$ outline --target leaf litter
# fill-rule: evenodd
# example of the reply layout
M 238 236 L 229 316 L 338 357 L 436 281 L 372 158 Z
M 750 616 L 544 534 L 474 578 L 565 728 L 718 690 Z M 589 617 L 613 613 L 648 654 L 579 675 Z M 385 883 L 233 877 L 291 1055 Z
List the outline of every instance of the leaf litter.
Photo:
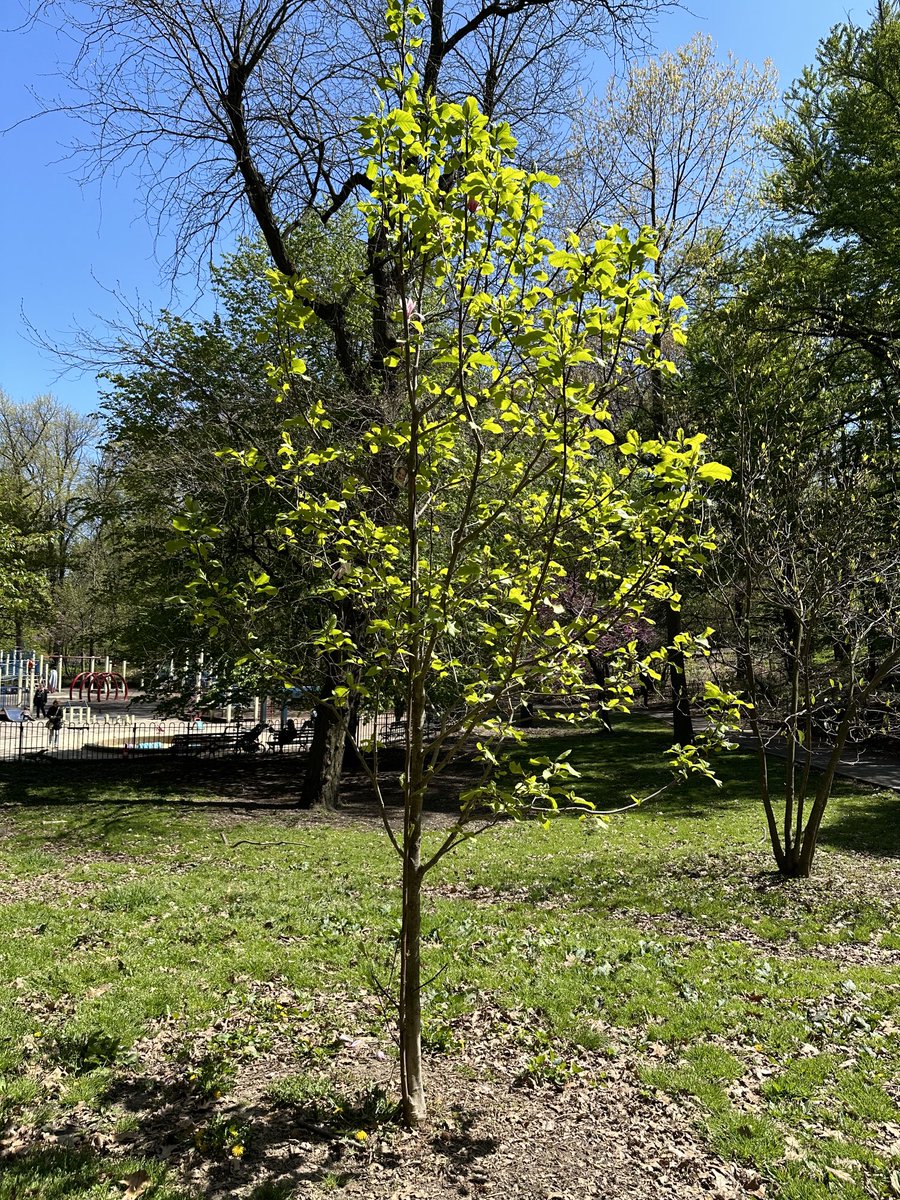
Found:
M 63 1147 L 90 1152 L 126 1200 L 153 1195 L 153 1181 L 146 1169 L 118 1174 L 116 1162 L 138 1158 L 158 1162 L 168 1185 L 213 1200 L 248 1200 L 264 1185 L 306 1200 L 334 1190 L 361 1200 L 443 1200 L 447 1197 L 509 1197 L 518 1200 L 656 1200 L 660 1197 L 737 1199 L 765 1195 L 765 1186 L 754 1171 L 722 1160 L 703 1144 L 690 1106 L 642 1084 L 627 1033 L 611 1031 L 602 1052 L 565 1046 L 569 1070 L 550 1081 L 530 1074 L 538 1015 L 529 1011 L 504 1012 L 482 997 L 474 1010 L 453 1020 L 453 1053 L 426 1055 L 431 1114 L 423 1129 L 405 1132 L 392 1118 L 391 1106 L 369 1111 L 352 1097 L 396 1094 L 396 1059 L 379 997 L 367 995 L 341 1002 L 299 995 L 283 984 L 246 981 L 246 1005 L 225 1011 L 208 1027 L 189 1030 L 183 1020 L 160 1019 L 113 1071 L 98 1101 L 57 1108 L 53 1116 L 7 1128 L 0 1140 L 0 1154 L 9 1163 L 38 1150 Z M 198 1086 L 195 1067 L 223 1047 L 228 1048 L 230 1076 L 222 1089 Z M 42 1069 L 37 1047 L 28 1070 L 42 1076 L 49 1095 L 65 1086 L 65 1071 Z M 285 1084 L 300 1077 L 307 1093 L 327 1101 L 285 1103 Z

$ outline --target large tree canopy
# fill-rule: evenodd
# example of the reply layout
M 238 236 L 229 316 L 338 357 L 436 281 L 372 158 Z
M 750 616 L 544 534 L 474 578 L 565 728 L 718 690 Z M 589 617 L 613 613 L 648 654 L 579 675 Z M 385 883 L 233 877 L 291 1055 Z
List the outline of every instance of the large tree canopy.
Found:
M 19 405 L 0 390 L 0 522 L 7 531 L 6 547 L 12 547 L 12 558 L 31 573 L 32 581 L 27 590 L 33 602 L 24 604 L 22 588 L 13 611 L 14 637 L 20 645 L 27 628 L 32 635 L 47 636 L 51 644 L 64 643 L 70 631 L 82 632 L 80 623 L 72 620 L 74 593 L 80 593 L 79 572 L 95 531 L 96 504 L 105 485 L 97 469 L 97 443 L 100 428 L 97 418 L 70 410 L 47 394 Z
M 765 275 L 778 303 L 772 318 L 782 327 L 833 339 L 837 351 L 850 346 L 863 347 L 877 370 L 897 381 L 900 374 L 900 213 L 896 199 L 900 185 L 900 16 L 893 1 L 884 0 L 868 28 L 849 23 L 838 26 L 819 45 L 815 65 L 807 68 L 787 96 L 787 113 L 773 124 L 768 135 L 779 165 L 767 188 L 770 203 L 791 231 L 783 237 L 771 239 Z
M 74 108 L 86 125 L 82 161 L 90 174 L 129 162 L 140 170 L 148 206 L 168 229 L 178 228 L 177 259 L 242 213 L 245 200 L 279 268 L 291 274 L 294 264 L 285 235 L 298 215 L 313 205 L 326 216 L 340 209 L 363 182 L 354 130 L 387 66 L 381 37 L 382 0 L 98 0 L 34 0 L 34 11 L 43 19 L 60 24 L 81 43 L 68 80 L 82 100 Z M 520 137 L 545 142 L 571 101 L 586 48 L 624 48 L 642 41 L 656 12 L 674 5 L 668 0 L 470 0 L 454 4 L 433 0 L 426 10 L 423 70 L 424 87 L 447 98 L 478 97 L 486 112 L 511 121 Z

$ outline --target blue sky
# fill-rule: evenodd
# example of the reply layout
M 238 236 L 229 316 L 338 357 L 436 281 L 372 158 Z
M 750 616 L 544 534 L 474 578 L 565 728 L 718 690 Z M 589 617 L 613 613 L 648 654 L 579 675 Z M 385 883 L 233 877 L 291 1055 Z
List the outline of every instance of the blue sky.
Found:
M 144 221 L 137 180 L 128 175 L 83 188 L 76 182 L 67 152 L 78 132 L 74 120 L 59 114 L 24 123 L 0 138 L 3 186 L 0 190 L 0 225 L 6 232 L 0 283 L 0 387 L 18 401 L 51 390 L 65 403 L 87 411 L 96 406 L 97 386 L 92 374 L 59 378 L 60 365 L 28 341 L 26 320 L 57 342 L 69 339 L 77 327 L 99 331 L 120 312 L 116 293 L 153 310 L 165 305 L 181 310 L 198 301 L 191 281 L 174 297 L 160 267 L 167 251 Z M 664 15 L 656 27 L 656 45 L 671 50 L 699 29 L 712 35 L 719 49 L 756 62 L 772 58 L 784 88 L 812 58 L 819 38 L 846 16 L 864 22 L 870 4 L 841 0 L 688 0 L 690 10 Z M 46 95 L 59 90 L 54 76 L 58 63 L 70 57 L 73 46 L 44 27 L 21 32 L 13 30 L 25 0 L 0 0 L 5 31 L 0 32 L 0 127 L 8 127 L 36 110 L 29 88 Z

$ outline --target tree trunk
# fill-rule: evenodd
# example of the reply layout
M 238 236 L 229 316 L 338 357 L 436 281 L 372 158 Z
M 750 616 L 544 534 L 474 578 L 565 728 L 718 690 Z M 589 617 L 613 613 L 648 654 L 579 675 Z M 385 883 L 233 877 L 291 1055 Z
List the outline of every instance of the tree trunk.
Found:
M 421 862 L 422 816 L 426 782 L 424 744 L 426 705 L 425 681 L 430 664 L 431 650 L 423 641 L 420 609 L 418 504 L 420 475 L 419 442 L 421 416 L 416 403 L 415 380 L 407 373 L 412 418 L 407 463 L 406 496 L 406 518 L 409 537 L 409 578 L 408 621 L 411 635 L 406 683 L 406 720 L 403 782 L 404 808 L 402 852 L 403 869 L 400 956 L 399 1036 L 401 1091 L 403 1115 L 407 1127 L 416 1127 L 425 1120 L 427 1113 L 422 1061 L 421 1030 L 421 896 L 423 875 Z
M 353 742 L 358 739 L 360 716 L 361 698 L 358 693 L 352 693 L 348 701 L 348 705 L 345 740 L 346 744 L 346 750 L 353 751 Z
M 666 627 L 667 643 L 671 648 L 669 652 L 670 677 L 672 694 L 673 742 L 685 746 L 693 743 L 695 737 L 686 677 L 685 658 L 684 653 L 675 647 L 675 639 L 682 631 L 682 615 L 680 609 L 676 609 L 669 605 L 666 611 Z
M 785 606 L 783 614 L 785 641 L 785 667 L 790 685 L 790 710 L 786 733 L 785 790 L 783 833 L 783 844 L 787 863 L 794 867 L 798 858 L 793 834 L 794 810 L 797 799 L 796 761 L 800 735 L 799 724 L 800 684 L 800 643 L 802 635 L 802 628 L 799 616 L 791 607 Z
M 400 964 L 399 1029 L 401 1090 L 404 1120 L 408 1126 L 415 1127 L 423 1122 L 427 1114 L 422 1063 L 421 1034 L 421 893 L 422 883 L 421 860 L 422 816 L 425 785 L 423 732 L 425 719 L 425 696 L 423 675 L 419 670 L 410 681 L 407 697 L 408 702 L 405 758 L 402 905 Z
M 694 743 L 694 731 L 686 678 L 685 657 L 681 650 L 674 648 L 674 638 L 682 632 L 682 616 L 680 608 L 674 609 L 670 603 L 666 608 L 667 643 L 672 648 L 669 652 L 669 672 L 672 697 L 673 743 L 684 746 Z M 671 422 L 666 401 L 664 373 L 657 368 L 650 371 L 650 419 L 655 434 L 661 438 L 667 437 Z M 656 353 L 661 357 L 663 352 L 663 335 L 661 330 L 652 335 L 652 344 Z M 651 195 L 651 208 L 652 224 L 656 223 L 655 190 Z M 657 273 L 662 272 L 662 260 L 658 259 L 656 265 Z
M 842 755 L 856 707 L 856 703 L 850 699 L 835 742 L 826 766 L 821 775 L 802 840 L 795 845 L 792 875 L 799 877 L 809 877 L 818 843 L 820 827 L 831 793 L 838 764 Z
M 404 845 L 400 961 L 399 1031 L 401 1091 L 404 1121 L 410 1128 L 420 1125 L 427 1115 L 422 1060 L 421 1034 L 422 1030 L 421 999 L 421 812 L 410 822 Z
M 608 677 L 607 664 L 600 653 L 592 650 L 588 652 L 587 657 L 595 682 L 598 686 L 598 697 L 602 703 L 606 700 L 608 693 L 607 687 Z M 611 720 L 608 711 L 603 710 L 601 714 L 601 720 L 606 732 L 612 733 Z
M 322 700 L 316 708 L 314 720 L 313 739 L 308 757 L 299 806 L 306 808 L 321 805 L 329 809 L 337 808 L 349 714 L 346 706 L 335 710 L 330 701 L 334 682 L 329 682 L 323 690 Z

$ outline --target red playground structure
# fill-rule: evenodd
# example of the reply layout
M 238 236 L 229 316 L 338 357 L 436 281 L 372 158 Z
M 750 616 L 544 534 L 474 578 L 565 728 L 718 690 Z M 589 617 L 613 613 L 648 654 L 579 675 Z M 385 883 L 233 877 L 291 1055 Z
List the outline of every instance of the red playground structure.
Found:
M 118 700 L 120 688 L 123 692 L 123 700 L 128 698 L 128 686 L 126 680 L 121 674 L 110 671 L 85 671 L 76 676 L 71 682 L 69 692 L 70 700 L 74 699 L 74 692 L 77 687 L 79 701 L 83 699 L 86 690 L 86 698 L 89 703 L 94 693 L 98 702 L 110 698 L 111 692 L 113 699 Z

